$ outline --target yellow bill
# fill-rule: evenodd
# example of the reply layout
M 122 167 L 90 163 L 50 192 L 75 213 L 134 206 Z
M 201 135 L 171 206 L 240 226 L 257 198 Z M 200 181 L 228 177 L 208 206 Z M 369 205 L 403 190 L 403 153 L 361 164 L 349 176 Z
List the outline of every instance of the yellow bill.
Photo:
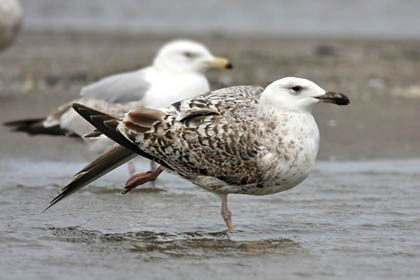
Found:
M 227 59 L 222 57 L 214 57 L 212 60 L 206 61 L 207 66 L 208 65 L 209 68 L 229 69 L 231 69 L 233 68 L 233 64 Z

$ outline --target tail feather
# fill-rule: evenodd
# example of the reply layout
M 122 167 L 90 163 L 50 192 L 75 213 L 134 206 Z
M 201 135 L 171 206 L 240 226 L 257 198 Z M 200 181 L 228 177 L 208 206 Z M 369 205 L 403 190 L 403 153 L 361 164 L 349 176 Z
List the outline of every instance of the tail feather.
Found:
M 24 126 L 33 125 L 33 124 L 42 122 L 46 119 L 44 118 L 33 118 L 29 119 L 25 119 L 13 121 L 11 121 L 3 123 L 4 126 Z
M 43 118 L 35 118 L 33 119 L 26 119 L 14 121 L 6 122 L 2 125 L 12 127 L 12 131 L 20 132 L 24 132 L 30 135 L 43 135 L 64 136 L 69 135 L 69 132 L 63 129 L 58 125 L 53 126 L 49 127 L 45 127 L 43 123 L 45 119 Z
M 159 159 L 149 154 L 142 150 L 135 144 L 130 141 L 117 130 L 117 126 L 119 125 L 119 120 L 114 117 L 98 111 L 77 103 L 73 103 L 72 108 L 77 112 L 90 123 L 103 133 L 105 135 L 117 143 L 134 152 L 142 156 L 158 163 L 167 168 L 173 170 L 166 163 Z
M 135 144 L 131 142 L 120 133 L 117 129 L 119 122 L 117 119 L 111 116 L 92 109 L 80 104 L 74 103 L 73 108 L 84 118 L 104 134 L 119 144 L 103 154 L 97 159 L 88 165 L 76 174 L 72 182 L 69 183 L 58 196 L 51 200 L 45 211 L 63 199 L 114 169 L 133 158 L 138 154 L 159 163 L 165 167 L 169 168 L 166 163 L 143 151 Z
M 102 135 L 102 132 L 95 128 L 94 130 L 87 134 L 82 137 L 86 138 L 94 138 L 98 137 Z
M 135 157 L 137 155 L 129 150 L 119 145 L 116 145 L 110 150 L 104 153 L 98 158 L 96 160 L 89 164 L 76 174 L 74 178 L 68 185 L 64 187 L 62 192 L 52 200 L 44 211 L 48 210 L 52 206 L 73 193 L 79 190 L 93 181 L 99 178 Z
M 106 114 L 80 104 L 74 102 L 73 106 L 74 110 L 95 127 L 104 134 L 119 144 L 136 153 L 139 150 L 137 146 L 132 143 L 117 131 L 118 121 L 115 117 Z M 107 124 L 106 126 L 105 121 Z

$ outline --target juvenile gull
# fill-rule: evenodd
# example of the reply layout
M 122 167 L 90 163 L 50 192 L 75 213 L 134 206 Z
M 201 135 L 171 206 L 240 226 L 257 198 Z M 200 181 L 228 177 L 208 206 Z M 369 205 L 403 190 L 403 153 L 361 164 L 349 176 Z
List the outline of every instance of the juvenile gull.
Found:
M 64 188 L 63 192 L 51 201 L 47 209 L 59 201 L 117 166 L 134 152 L 160 164 L 162 168 L 176 173 L 195 184 L 219 196 L 222 202 L 221 213 L 228 228 L 232 230 L 233 226 L 227 204 L 227 194 L 267 195 L 287 190 L 302 182 L 309 174 L 317 156 L 319 140 L 319 129 L 311 113 L 313 105 L 320 102 L 341 105 L 349 105 L 349 99 L 341 93 L 327 92 L 311 81 L 299 78 L 288 77 L 273 82 L 264 89 L 251 86 L 237 86 L 214 91 L 191 99 L 178 102 L 163 110 L 140 108 L 131 111 L 121 120 L 78 104 L 73 104 L 75 110 L 107 136 L 122 146 L 111 155 L 98 159 L 78 173 L 72 182 Z M 150 177 L 156 175 L 151 172 Z

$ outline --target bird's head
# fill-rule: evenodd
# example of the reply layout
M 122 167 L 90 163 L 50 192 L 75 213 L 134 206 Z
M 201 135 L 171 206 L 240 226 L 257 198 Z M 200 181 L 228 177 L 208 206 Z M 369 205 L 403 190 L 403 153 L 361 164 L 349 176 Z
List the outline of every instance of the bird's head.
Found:
M 168 43 L 160 49 L 154 61 L 154 67 L 175 72 L 196 72 L 203 73 L 209 68 L 231 69 L 233 67 L 228 59 L 214 56 L 206 47 L 199 43 L 188 40 L 177 40 Z
M 311 112 L 312 106 L 317 103 L 329 103 L 339 105 L 346 105 L 350 103 L 349 99 L 344 94 L 330 91 L 326 91 L 310 80 L 292 77 L 286 77 L 273 82 L 267 86 L 262 94 L 260 102 L 261 106 L 274 109 L 275 110 Z

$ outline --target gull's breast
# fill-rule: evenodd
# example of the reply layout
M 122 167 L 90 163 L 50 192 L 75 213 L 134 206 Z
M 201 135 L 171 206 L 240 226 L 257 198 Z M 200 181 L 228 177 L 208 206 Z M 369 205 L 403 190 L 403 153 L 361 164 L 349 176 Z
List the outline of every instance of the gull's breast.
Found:
M 264 168 L 264 188 L 261 189 L 262 194 L 271 194 L 289 189 L 297 185 L 307 178 L 315 162 L 318 151 L 319 143 L 319 129 L 314 119 L 311 114 L 289 114 L 281 116 L 280 121 L 273 132 L 271 137 L 265 143 L 268 152 L 261 158 L 261 168 Z

